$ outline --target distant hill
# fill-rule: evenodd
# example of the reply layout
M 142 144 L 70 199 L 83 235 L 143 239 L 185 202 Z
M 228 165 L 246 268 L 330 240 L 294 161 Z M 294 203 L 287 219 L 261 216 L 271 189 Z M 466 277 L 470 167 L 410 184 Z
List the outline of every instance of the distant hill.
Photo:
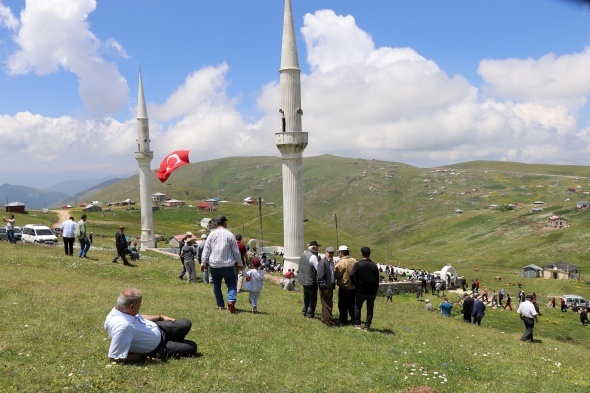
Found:
M 48 191 L 53 191 L 68 194 L 66 195 L 72 196 L 81 192 L 93 189 L 97 187 L 103 187 L 105 186 L 121 180 L 121 178 L 113 178 L 112 176 L 109 176 L 98 179 L 78 180 L 70 180 L 61 182 L 53 186 L 48 188 Z
M 18 202 L 24 203 L 27 209 L 42 209 L 47 206 L 47 207 L 67 197 L 67 193 L 46 190 L 42 190 L 25 186 L 11 185 L 6 183 L 0 186 L 0 199 L 3 203 Z
M 337 219 L 340 241 L 347 238 L 349 243 L 378 245 L 382 252 L 388 248 L 388 257 L 419 265 L 424 261 L 439 261 L 436 265 L 467 260 L 483 260 L 515 266 L 532 263 L 541 264 L 569 257 L 572 262 L 585 258 L 585 247 L 590 229 L 590 210 L 576 208 L 577 202 L 590 200 L 590 167 L 479 161 L 435 168 L 419 168 L 401 163 L 367 159 L 356 159 L 324 155 L 303 159 L 305 232 L 307 242 L 309 235 L 323 242 L 335 243 L 335 215 Z M 181 167 L 163 184 L 152 174 L 152 191 L 166 193 L 169 198 L 181 199 L 194 206 L 204 198 L 217 197 L 239 203 L 249 196 L 276 204 L 276 209 L 282 209 L 282 163 L 280 157 L 233 157 L 191 164 Z M 96 189 L 79 196 L 78 200 L 120 201 L 129 198 L 139 201 L 138 176 L 134 176 L 101 189 Z M 568 217 L 570 227 L 564 230 L 546 230 L 548 218 L 553 214 Z M 543 202 L 543 213 L 531 213 L 534 202 Z M 199 212 L 189 215 L 198 218 Z

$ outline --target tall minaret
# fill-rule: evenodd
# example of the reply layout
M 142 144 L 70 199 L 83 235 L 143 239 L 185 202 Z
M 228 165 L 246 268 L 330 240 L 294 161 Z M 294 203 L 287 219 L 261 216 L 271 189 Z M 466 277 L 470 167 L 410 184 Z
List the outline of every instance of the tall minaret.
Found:
M 276 133 L 276 145 L 282 155 L 283 201 L 284 229 L 284 270 L 293 269 L 298 270 L 298 262 L 301 255 L 305 250 L 304 237 L 303 192 L 302 163 L 302 154 L 308 143 L 308 134 L 302 131 L 301 115 L 302 117 L 301 100 L 300 73 L 293 20 L 290 0 L 285 0 L 280 77 L 280 98 L 281 132 Z
M 149 144 L 149 123 L 145 101 L 141 71 L 140 69 L 139 78 L 137 117 L 138 145 L 138 150 L 134 155 L 139 164 L 139 180 L 140 192 L 141 214 L 141 250 L 155 247 L 153 228 L 152 199 L 151 174 L 150 164 L 153 158 L 153 153 L 150 149 Z

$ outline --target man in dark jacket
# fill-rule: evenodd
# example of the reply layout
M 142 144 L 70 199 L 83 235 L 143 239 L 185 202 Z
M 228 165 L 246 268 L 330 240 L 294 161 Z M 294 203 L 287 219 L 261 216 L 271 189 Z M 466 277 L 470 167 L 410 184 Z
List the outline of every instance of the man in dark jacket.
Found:
M 473 308 L 474 303 L 474 299 L 471 297 L 466 293 L 464 293 L 463 298 L 463 309 L 462 307 L 463 318 L 465 322 L 471 323 L 471 319 Z
M 485 314 L 486 305 L 479 299 L 477 294 L 475 294 L 474 297 L 475 299 L 472 311 L 473 323 L 478 325 L 481 326 L 481 321 Z
M 375 298 L 379 288 L 379 271 L 376 263 L 370 260 L 371 249 L 366 246 L 361 248 L 362 259 L 354 265 L 351 274 L 351 283 L 356 287 L 355 310 L 355 327 L 361 330 L 361 313 L 363 304 L 366 300 L 367 306 L 367 315 L 364 330 L 369 332 L 372 321 Z
M 332 315 L 333 303 L 333 290 L 335 289 L 334 256 L 335 251 L 333 247 L 327 247 L 325 253 L 325 257 L 319 262 L 317 272 L 317 283 L 319 288 L 322 307 L 322 311 L 321 320 L 326 326 L 330 327 L 334 326 Z
M 318 253 L 319 244 L 315 241 L 310 242 L 308 251 L 304 252 L 299 261 L 298 281 L 303 286 L 303 295 L 304 299 L 303 303 L 302 314 L 305 317 L 314 318 L 317 299 L 318 288 L 317 283 Z
M 126 237 L 124 233 L 124 227 L 121 225 L 115 237 L 116 242 L 117 256 L 111 261 L 116 264 L 119 257 L 122 258 L 124 266 L 130 266 L 130 264 L 126 258 L 126 255 L 128 251 L 128 243 Z

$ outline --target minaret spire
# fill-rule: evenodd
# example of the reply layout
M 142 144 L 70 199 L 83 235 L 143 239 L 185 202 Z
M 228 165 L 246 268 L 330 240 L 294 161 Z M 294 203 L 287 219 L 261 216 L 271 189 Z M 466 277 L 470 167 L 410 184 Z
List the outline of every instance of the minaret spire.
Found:
M 299 70 L 298 55 L 297 50 L 295 33 L 291 5 L 290 1 L 285 1 L 282 46 L 281 66 L 281 70 L 288 69 L 295 69 Z
M 149 142 L 149 120 L 147 114 L 141 70 L 140 68 L 139 73 L 138 102 L 137 115 L 138 151 L 134 154 L 139 166 L 139 177 L 141 212 L 141 250 L 155 247 L 153 228 L 152 199 L 151 174 L 150 164 L 153 158 L 153 153 L 150 149 Z
M 275 134 L 277 147 L 282 155 L 283 203 L 284 233 L 284 269 L 291 269 L 298 270 L 298 259 L 305 249 L 304 243 L 302 154 L 308 143 L 308 134 L 302 131 L 302 121 L 300 74 L 291 5 L 290 0 L 285 0 L 281 58 L 280 79 L 280 97 L 281 131 Z

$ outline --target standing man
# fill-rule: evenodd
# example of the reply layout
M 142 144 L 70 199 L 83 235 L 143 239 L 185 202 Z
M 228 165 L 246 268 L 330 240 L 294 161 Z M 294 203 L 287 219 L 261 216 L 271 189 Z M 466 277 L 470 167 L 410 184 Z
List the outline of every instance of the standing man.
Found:
M 15 220 L 14 215 L 11 214 L 8 219 L 7 219 L 3 217 L 3 220 L 6 224 L 7 238 L 10 244 L 16 244 L 16 239 L 14 233 L 14 228 Z
M 320 297 L 322 305 L 322 313 L 321 320 L 327 327 L 335 327 L 332 316 L 333 302 L 333 290 L 335 289 L 334 256 L 335 251 L 333 247 L 327 247 L 325 251 L 326 254 L 324 258 L 319 262 L 317 272 L 317 283 L 320 293 Z
M 176 320 L 164 315 L 145 315 L 139 314 L 139 310 L 142 304 L 142 295 L 140 291 L 134 288 L 129 288 L 122 291 L 115 306 L 105 319 L 104 327 L 111 341 L 108 353 L 108 360 L 114 362 L 131 362 L 146 358 L 156 358 L 165 360 L 169 357 L 191 357 L 197 354 L 197 343 L 185 339 L 192 326 L 191 321 L 185 318 Z
M 76 224 L 75 233 L 76 237 L 77 236 L 80 243 L 80 250 L 78 254 L 78 258 L 87 258 L 87 253 L 90 247 L 90 242 L 88 238 L 85 221 L 86 223 L 87 215 L 83 214 L 80 221 Z
M 532 295 L 527 295 L 524 302 L 520 304 L 517 311 L 526 328 L 525 332 L 522 336 L 520 340 L 523 341 L 533 341 L 533 331 L 535 322 L 538 323 L 537 312 L 534 306 L 531 302 Z
M 463 293 L 463 305 L 462 310 L 463 318 L 464 322 L 471 323 L 472 319 L 471 321 L 473 311 L 474 303 L 475 303 L 474 298 L 470 297 L 467 293 Z
M 117 256 L 111 261 L 116 264 L 119 257 L 122 259 L 125 266 L 130 266 L 130 264 L 126 258 L 126 255 L 128 251 L 128 243 L 126 237 L 124 233 L 124 227 L 120 225 L 119 230 L 116 234 L 115 239 L 117 252 Z
M 365 245 L 361 250 L 362 259 L 354 265 L 350 276 L 352 284 L 356 287 L 355 310 L 355 328 L 361 329 L 361 313 L 363 304 L 366 300 L 367 306 L 367 315 L 364 330 L 369 332 L 373 317 L 374 304 L 379 287 L 379 271 L 376 263 L 370 260 L 371 249 Z
M 246 262 L 246 254 L 247 252 L 246 247 L 242 242 L 242 234 L 238 234 L 235 236 L 239 251 L 241 256 L 242 266 L 241 268 L 237 269 L 237 292 L 240 293 L 243 283 L 243 272 L 247 265 Z
M 64 250 L 66 256 L 73 256 L 73 246 L 75 238 L 75 234 L 76 224 L 73 216 L 70 216 L 69 219 L 63 222 L 60 227 L 62 231 L 62 236 L 64 243 Z
M 308 250 L 304 252 L 299 261 L 299 267 L 298 278 L 299 282 L 303 287 L 303 302 L 302 315 L 305 317 L 314 318 L 315 314 L 315 310 L 317 303 L 317 296 L 318 290 L 317 283 L 318 253 L 319 244 L 314 240 L 309 243 Z
M 213 291 L 216 299 L 217 309 L 224 310 L 224 303 L 221 288 L 221 282 L 224 280 L 228 290 L 227 297 L 227 306 L 232 314 L 237 314 L 237 309 L 235 308 L 237 279 L 235 272 L 236 267 L 241 269 L 243 265 L 237 243 L 235 237 L 230 231 L 226 229 L 228 220 L 224 215 L 216 217 L 217 224 L 217 228 L 211 232 L 206 241 L 202 256 L 202 261 L 209 264 L 211 273 L 213 280 Z
M 485 315 L 485 311 L 486 307 L 482 299 L 481 300 L 477 294 L 475 296 L 474 294 L 475 301 L 473 307 L 472 313 L 473 319 L 473 324 L 478 324 L 476 325 L 481 326 L 481 321 Z

